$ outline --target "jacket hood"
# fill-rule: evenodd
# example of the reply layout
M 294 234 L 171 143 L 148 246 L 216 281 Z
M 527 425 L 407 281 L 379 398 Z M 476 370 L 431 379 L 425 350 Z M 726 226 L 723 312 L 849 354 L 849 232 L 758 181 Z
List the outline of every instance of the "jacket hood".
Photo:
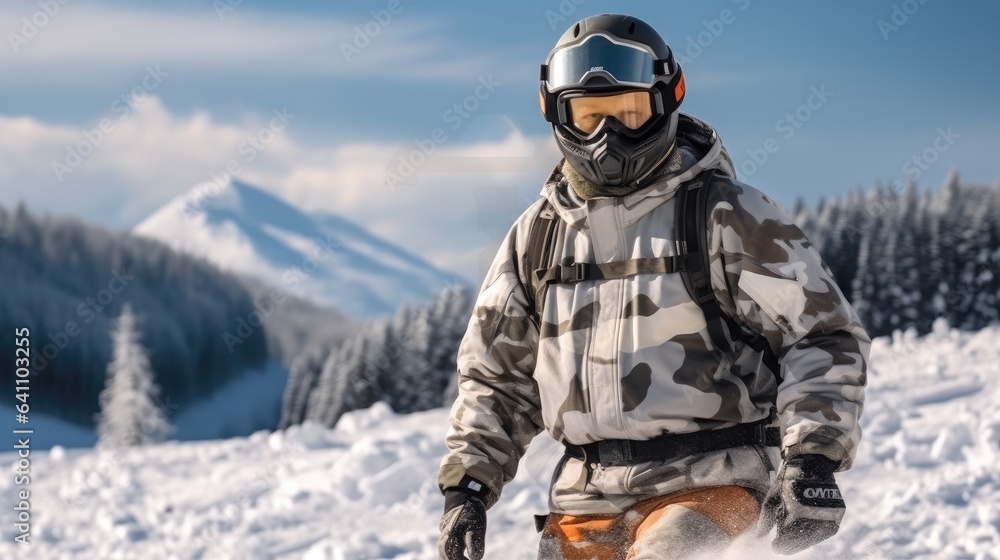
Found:
M 570 168 L 564 172 L 564 166 L 569 166 L 565 159 L 560 161 L 542 188 L 541 195 L 548 199 L 557 213 L 571 226 L 586 227 L 587 215 L 596 206 L 619 201 L 625 209 L 626 223 L 631 223 L 670 198 L 681 184 L 691 179 L 705 169 L 716 168 L 731 177 L 735 177 L 734 165 L 715 129 L 703 121 L 685 113 L 679 113 L 675 147 L 667 158 L 648 180 L 648 185 L 636 191 L 620 197 L 598 197 L 587 199 L 582 198 L 569 182 L 584 180 Z

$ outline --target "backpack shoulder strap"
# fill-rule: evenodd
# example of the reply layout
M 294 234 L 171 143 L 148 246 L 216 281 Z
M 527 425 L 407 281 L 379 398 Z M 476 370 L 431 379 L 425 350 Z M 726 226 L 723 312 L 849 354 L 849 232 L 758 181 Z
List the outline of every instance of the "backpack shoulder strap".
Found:
M 716 299 L 711 285 L 707 239 L 707 203 L 708 187 L 715 174 L 715 168 L 701 172 L 694 180 L 685 183 L 679 188 L 675 211 L 675 236 L 680 254 L 684 257 L 684 266 L 682 272 L 682 278 L 690 296 L 697 303 L 704 313 L 711 341 L 716 348 L 726 354 L 732 351 L 729 340 L 723 329 L 724 314 Z
M 693 180 L 686 183 L 679 188 L 675 212 L 675 234 L 679 253 L 683 256 L 682 277 L 690 296 L 700 307 L 705 317 L 710 338 L 717 350 L 731 354 L 733 350 L 726 329 L 736 338 L 763 355 L 765 365 L 778 377 L 779 370 L 778 362 L 765 338 L 741 326 L 737 320 L 724 311 L 716 298 L 711 284 L 708 239 L 708 224 L 709 214 L 708 201 L 716 169 L 709 169 L 702 172 Z
M 537 213 L 532 216 L 528 226 L 526 251 L 522 258 L 523 271 L 520 275 L 528 293 L 529 314 L 539 321 L 539 312 L 544 307 L 545 285 L 539 281 L 535 271 L 548 265 L 552 258 L 557 231 L 563 222 L 556 214 L 550 202 L 546 199 L 542 202 Z

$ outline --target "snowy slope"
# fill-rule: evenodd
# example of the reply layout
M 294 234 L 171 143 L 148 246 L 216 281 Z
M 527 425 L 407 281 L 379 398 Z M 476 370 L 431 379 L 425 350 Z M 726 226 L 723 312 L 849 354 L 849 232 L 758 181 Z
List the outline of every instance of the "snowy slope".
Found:
M 346 415 L 334 431 L 308 424 L 277 433 L 258 432 L 247 438 L 188 443 L 173 442 L 119 453 L 60 449 L 32 454 L 32 548 L 13 544 L 12 508 L 0 507 L 0 558 L 148 558 L 361 560 L 378 558 L 433 559 L 442 500 L 434 485 L 447 423 L 447 409 L 397 417 L 382 404 Z M 865 437 L 855 468 L 838 476 L 850 509 L 840 534 L 826 544 L 791 558 L 1000 558 L 1000 397 L 1000 327 L 967 334 L 941 328 L 923 341 L 910 336 L 875 341 L 865 419 Z M 560 450 L 544 436 L 535 440 L 516 477 L 490 514 L 487 559 L 534 559 L 536 541 L 530 515 L 544 510 L 546 485 Z M 767 543 L 748 541 L 712 560 L 779 557 L 771 555 Z M 13 501 L 13 476 L 0 477 L 0 494 Z M 16 458 L 9 452 L 0 456 L 9 465 Z
M 446 286 L 455 283 L 455 276 L 440 270 L 418 257 L 371 234 L 359 225 L 332 214 L 311 215 L 260 189 L 233 180 L 223 190 L 210 183 L 199 186 L 169 203 L 134 228 L 135 233 L 160 240 L 177 249 L 201 256 L 225 269 L 252 276 L 309 300 L 336 308 L 357 317 L 394 313 L 402 303 L 424 301 L 436 295 Z

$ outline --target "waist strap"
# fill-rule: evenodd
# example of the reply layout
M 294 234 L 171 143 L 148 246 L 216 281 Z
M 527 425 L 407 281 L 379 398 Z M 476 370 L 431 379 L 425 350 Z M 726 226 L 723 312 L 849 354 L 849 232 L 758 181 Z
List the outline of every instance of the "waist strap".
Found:
M 767 426 L 768 420 L 743 424 L 726 428 L 678 434 L 670 434 L 647 440 L 604 440 L 583 445 L 564 444 L 567 454 L 588 463 L 596 463 L 606 466 L 630 465 L 650 461 L 668 461 L 696 454 L 742 446 L 780 446 L 780 433 L 778 428 Z

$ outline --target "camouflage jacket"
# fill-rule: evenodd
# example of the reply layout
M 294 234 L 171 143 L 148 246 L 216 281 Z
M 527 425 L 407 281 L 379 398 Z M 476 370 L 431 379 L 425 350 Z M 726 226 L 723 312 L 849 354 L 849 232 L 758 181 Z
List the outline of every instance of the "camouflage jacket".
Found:
M 459 396 L 454 404 L 439 479 L 440 488 L 456 486 L 465 474 L 489 486 L 489 506 L 516 472 L 518 462 L 531 439 L 544 428 L 558 441 L 582 444 L 604 439 L 642 440 L 665 434 L 711 429 L 764 419 L 776 405 L 784 454 L 820 453 L 838 462 L 840 471 L 850 467 L 861 436 L 858 421 L 862 411 L 870 339 L 816 249 L 772 200 L 754 188 L 733 179 L 733 165 L 714 129 L 693 117 L 682 115 L 676 148 L 651 185 L 624 197 L 580 199 L 557 168 L 541 192 L 567 226 L 564 238 L 556 238 L 555 259 L 602 263 L 674 255 L 674 191 L 704 169 L 718 167 L 711 189 L 708 241 L 712 285 L 721 307 L 745 327 L 764 336 L 780 362 L 780 385 L 771 371 L 761 367 L 761 354 L 734 340 L 734 355 L 721 358 L 713 350 L 702 311 L 687 293 L 679 274 L 645 274 L 628 278 L 550 285 L 538 323 L 528 311 L 530 285 L 525 267 L 528 224 L 544 205 L 539 199 L 510 228 L 485 279 L 458 354 Z M 707 484 L 726 483 L 718 477 L 702 481 Z

